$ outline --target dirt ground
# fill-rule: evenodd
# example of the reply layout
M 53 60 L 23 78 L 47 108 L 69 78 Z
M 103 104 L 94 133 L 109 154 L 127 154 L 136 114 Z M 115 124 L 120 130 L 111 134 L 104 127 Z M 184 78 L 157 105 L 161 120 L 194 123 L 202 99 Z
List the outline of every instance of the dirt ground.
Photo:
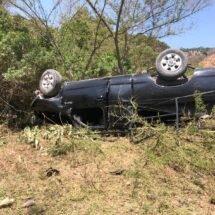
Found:
M 200 137 L 193 134 L 186 136 L 175 145 L 171 145 L 173 140 L 168 135 L 162 138 L 162 144 L 153 137 L 147 138 L 140 144 L 133 144 L 129 137 L 105 137 L 99 136 L 93 137 L 85 137 L 85 143 L 68 152 L 61 155 L 51 154 L 49 148 L 53 147 L 53 143 L 43 139 L 39 147 L 33 147 L 29 142 L 22 138 L 23 132 L 13 132 L 1 126 L 0 149 L 0 201 L 7 197 L 16 199 L 12 206 L 0 209 L 0 215 L 45 214 L 49 215 L 96 214 L 120 214 L 124 215 L 143 214 L 174 214 L 211 215 L 215 214 L 215 184 L 214 145 L 205 151 L 203 144 L 206 137 Z M 30 199 L 34 200 L 34 205 L 23 209 L 23 204 Z M 208 157 L 208 161 L 204 162 L 202 155 Z M 159 153 L 166 154 L 165 159 Z M 168 147 L 163 147 L 169 140 Z M 186 157 L 182 155 L 186 149 Z M 67 141 L 62 139 L 62 145 Z M 166 160 L 168 156 L 172 159 Z

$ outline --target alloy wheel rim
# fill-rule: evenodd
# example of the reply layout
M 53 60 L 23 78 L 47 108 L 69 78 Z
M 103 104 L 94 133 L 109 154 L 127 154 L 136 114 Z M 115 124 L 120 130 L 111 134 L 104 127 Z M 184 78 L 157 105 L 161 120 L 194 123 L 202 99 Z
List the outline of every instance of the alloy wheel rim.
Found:
M 181 68 L 182 64 L 182 59 L 178 54 L 174 53 L 170 53 L 166 55 L 162 58 L 161 63 L 162 68 L 167 71 L 176 72 Z
M 53 88 L 54 80 L 54 76 L 51 74 L 49 73 L 45 75 L 42 81 L 42 85 L 44 89 L 49 90 L 51 90 Z

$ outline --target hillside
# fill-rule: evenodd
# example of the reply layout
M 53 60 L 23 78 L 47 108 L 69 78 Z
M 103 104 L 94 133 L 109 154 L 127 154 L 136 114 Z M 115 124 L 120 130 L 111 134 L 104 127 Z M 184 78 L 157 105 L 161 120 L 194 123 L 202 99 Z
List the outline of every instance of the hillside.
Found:
M 1 171 L 0 176 L 0 201 L 7 197 L 16 199 L 12 206 L 0 209 L 0 214 L 14 215 L 33 214 L 44 214 L 49 215 L 58 214 L 119 214 L 123 215 L 144 214 L 191 214 L 200 215 L 204 214 L 211 215 L 215 214 L 215 165 L 214 161 L 215 147 L 214 142 L 215 132 L 208 130 L 198 130 L 195 124 L 190 124 L 177 133 L 173 128 L 161 124 L 154 126 L 146 125 L 138 130 L 138 135 L 127 136 L 123 137 L 99 135 L 86 130 L 75 130 L 68 126 L 51 126 L 27 128 L 23 131 L 17 132 L 12 131 L 1 125 L 0 160 Z M 35 204 L 28 208 L 22 208 L 23 203 L 31 199 Z
M 203 59 L 200 63 L 201 66 L 206 67 L 215 67 L 215 54 L 211 54 L 213 55 L 210 55 Z
M 214 48 L 210 48 L 198 47 L 199 48 L 183 49 L 182 50 L 188 53 L 189 61 L 189 62 L 192 66 L 199 67 L 213 67 L 214 65 L 214 61 L 212 56 L 215 56 L 215 50 Z

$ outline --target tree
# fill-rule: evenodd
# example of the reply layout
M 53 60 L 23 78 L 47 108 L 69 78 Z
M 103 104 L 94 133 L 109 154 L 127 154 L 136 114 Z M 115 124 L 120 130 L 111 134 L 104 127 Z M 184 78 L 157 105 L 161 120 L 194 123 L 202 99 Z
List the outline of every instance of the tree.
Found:
M 61 50 L 54 34 L 55 30 L 60 27 L 62 23 L 71 19 L 76 16 L 77 13 L 84 7 L 85 3 L 80 3 L 80 1 L 74 0 L 54 0 L 50 2 L 48 7 L 46 2 L 41 0 L 5 0 L 14 11 L 23 16 L 29 19 L 40 32 L 40 33 L 44 38 L 44 42 L 47 44 L 51 44 L 54 48 L 60 58 L 61 62 L 66 69 L 67 66 L 65 57 L 61 51 Z
M 4 11 L 0 11 L 0 76 L 8 80 L 25 81 L 27 80 L 30 81 L 34 80 L 36 76 L 42 72 L 45 69 L 51 65 L 55 65 L 53 59 L 56 59 L 54 51 L 49 47 L 43 43 L 43 39 L 31 26 L 31 22 L 24 18 L 19 15 L 11 16 L 8 12 Z
M 0 0 L 0 9 L 4 9 L 7 8 L 8 5 L 8 1 L 6 0 Z
M 59 46 L 64 56 L 69 69 L 72 73 L 73 78 L 98 77 L 104 75 L 108 72 L 112 71 L 115 66 L 115 59 L 113 51 L 113 46 L 109 44 L 108 37 L 109 34 L 103 24 L 99 22 L 98 18 L 91 15 L 87 8 L 81 8 L 76 15 L 76 16 L 64 21 L 59 29 L 58 34 L 58 40 Z
M 178 33 L 177 29 L 178 25 L 177 24 L 206 7 L 209 4 L 210 0 L 192 0 L 188 1 L 184 0 L 172 0 L 168 1 L 164 0 L 123 0 L 119 1 L 109 0 L 99 0 L 93 3 L 91 0 L 86 0 L 90 8 L 94 13 L 103 23 L 109 32 L 112 37 L 115 47 L 116 54 L 118 62 L 119 72 L 124 74 L 124 68 L 123 64 L 127 59 L 129 47 L 129 43 L 134 39 L 140 35 L 145 35 L 151 37 L 159 38 Z
M 12 8 L 20 14 L 29 19 L 40 32 L 46 44 L 51 44 L 55 49 L 57 53 L 60 57 L 62 63 L 64 64 L 65 60 L 59 48 L 52 31 L 53 23 L 57 20 L 60 7 L 62 3 L 62 0 L 58 0 L 51 6 L 49 10 L 46 10 L 44 4 L 41 0 L 16 0 L 18 1 L 11 0 L 7 0 L 7 1 Z
M 15 2 L 14 7 L 17 3 L 17 8 L 20 8 L 18 15 L 12 15 L 8 12 L 5 11 L 0 18 L 0 44 L 1 42 L 0 52 L 1 56 L 0 63 L 1 72 L 7 80 L 32 81 L 34 78 L 38 79 L 42 72 L 50 67 L 53 67 L 61 71 L 65 77 L 71 78 L 71 72 L 73 79 L 77 79 L 91 77 L 99 77 L 111 71 L 116 67 L 115 60 L 113 53 L 113 48 L 108 43 L 104 44 L 107 31 L 101 22 L 98 31 L 98 20 L 95 16 L 91 16 L 87 8 L 77 8 L 77 13 L 69 18 L 70 17 L 65 18 L 63 22 L 58 26 L 50 26 L 48 19 L 44 22 L 39 11 L 32 12 L 26 5 L 27 9 L 19 2 Z M 97 34 L 96 41 L 92 38 Z M 20 32 L 21 27 L 23 27 L 24 31 Z M 26 15 L 23 17 L 24 10 Z M 92 50 L 98 50 L 95 52 Z

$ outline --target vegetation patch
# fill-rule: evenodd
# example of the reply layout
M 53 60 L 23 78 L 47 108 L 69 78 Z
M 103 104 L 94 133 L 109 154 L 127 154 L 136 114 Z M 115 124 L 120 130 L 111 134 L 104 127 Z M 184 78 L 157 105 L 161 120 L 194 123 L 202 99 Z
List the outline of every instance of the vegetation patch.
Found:
M 0 163 L 1 167 L 0 182 L 1 189 L 0 196 L 2 200 L 7 197 L 15 198 L 15 204 L 8 208 L 1 209 L 4 214 L 23 214 L 26 210 L 20 207 L 25 199 L 33 198 L 35 202 L 33 210 L 46 214 L 66 214 L 73 209 L 74 213 L 85 214 L 114 214 L 118 213 L 129 214 L 203 214 L 209 210 L 209 215 L 215 209 L 213 199 L 214 191 L 214 171 L 215 167 L 214 154 L 215 150 L 213 142 L 215 132 L 207 130 L 199 130 L 193 122 L 186 127 L 177 132 L 171 127 L 158 123 L 152 125 L 145 122 L 143 126 L 139 127 L 126 137 L 105 136 L 86 129 L 75 130 L 71 125 L 52 125 L 28 128 L 9 136 L 3 135 L 7 143 L 0 152 Z M 58 173 L 47 177 L 47 170 L 54 170 Z M 6 134 L 11 131 L 4 127 Z M 13 152 L 13 157 L 9 154 Z

